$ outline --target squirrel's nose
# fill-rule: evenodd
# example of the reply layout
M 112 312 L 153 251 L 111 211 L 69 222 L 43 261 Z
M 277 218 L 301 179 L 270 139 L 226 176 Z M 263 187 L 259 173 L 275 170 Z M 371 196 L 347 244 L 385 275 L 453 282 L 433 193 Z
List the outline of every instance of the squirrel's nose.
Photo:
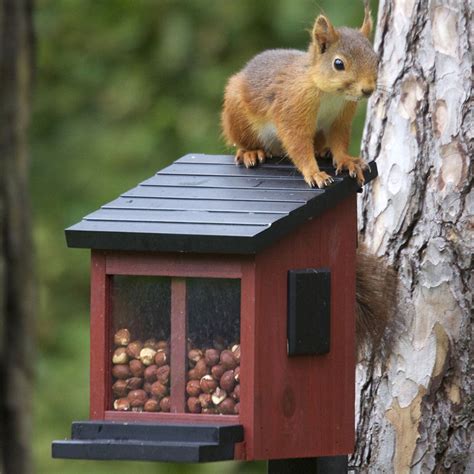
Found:
M 375 90 L 372 88 L 368 88 L 366 89 L 362 89 L 362 92 L 365 97 L 369 97 L 373 92 Z

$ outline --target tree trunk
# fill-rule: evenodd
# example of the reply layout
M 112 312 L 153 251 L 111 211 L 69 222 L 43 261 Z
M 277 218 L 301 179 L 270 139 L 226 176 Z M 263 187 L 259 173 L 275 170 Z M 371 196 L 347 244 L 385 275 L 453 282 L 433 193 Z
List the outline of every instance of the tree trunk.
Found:
M 400 280 L 398 317 L 403 321 L 403 330 L 385 367 L 377 367 L 367 361 L 358 367 L 358 401 L 357 450 L 352 461 L 362 472 L 385 473 L 474 472 L 474 460 L 470 445 L 472 426 L 472 368 L 470 271 L 473 248 L 472 219 L 474 200 L 471 181 L 473 124 L 472 73 L 472 12 L 469 0 L 384 0 L 380 2 L 375 48 L 380 54 L 379 82 L 383 88 L 371 99 L 365 131 L 364 152 L 369 159 L 376 159 L 380 175 L 360 201 L 360 238 L 374 253 L 385 256 L 394 264 Z
M 33 49 L 32 8 L 30 0 L 0 0 L 0 472 L 20 474 L 32 472 L 31 452 L 31 398 L 33 383 L 33 360 L 34 322 L 33 318 L 34 296 L 30 210 L 28 190 L 27 126 L 29 120 Z

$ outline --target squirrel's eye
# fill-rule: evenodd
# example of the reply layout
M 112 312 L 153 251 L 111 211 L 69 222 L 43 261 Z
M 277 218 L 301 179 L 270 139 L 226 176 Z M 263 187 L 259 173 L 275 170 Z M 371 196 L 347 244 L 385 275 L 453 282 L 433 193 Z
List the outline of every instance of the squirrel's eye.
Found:
M 341 71 L 345 69 L 345 67 L 344 63 L 341 59 L 337 58 L 334 61 L 334 68 L 339 71 Z

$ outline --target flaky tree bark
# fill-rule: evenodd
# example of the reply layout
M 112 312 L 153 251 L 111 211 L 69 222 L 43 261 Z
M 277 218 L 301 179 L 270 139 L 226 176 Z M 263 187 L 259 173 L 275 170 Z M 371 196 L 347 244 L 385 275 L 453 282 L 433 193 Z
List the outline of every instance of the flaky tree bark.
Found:
M 32 268 L 32 251 L 29 202 L 28 195 L 28 163 L 26 145 L 26 131 L 29 119 L 33 48 L 31 5 L 30 0 L 0 0 L 0 472 L 7 474 L 20 474 L 32 472 L 30 431 L 31 427 L 31 402 L 33 383 L 32 368 L 34 359 L 32 355 L 34 335 L 33 308 L 34 298 Z
M 473 122 L 472 73 L 472 4 L 467 0 L 381 0 L 375 46 L 381 57 L 379 80 L 383 88 L 371 99 L 365 133 L 364 152 L 369 159 L 376 159 L 380 176 L 360 201 L 360 230 L 362 239 L 374 253 L 385 256 L 396 266 L 400 280 L 398 317 L 405 323 L 386 368 L 374 367 L 368 361 L 358 367 L 359 412 L 357 450 L 353 462 L 363 472 L 384 473 L 474 472 L 474 462 L 470 437 L 473 404 L 472 393 L 471 288 L 470 273 L 473 248 L 472 218 L 474 201 L 471 172 Z

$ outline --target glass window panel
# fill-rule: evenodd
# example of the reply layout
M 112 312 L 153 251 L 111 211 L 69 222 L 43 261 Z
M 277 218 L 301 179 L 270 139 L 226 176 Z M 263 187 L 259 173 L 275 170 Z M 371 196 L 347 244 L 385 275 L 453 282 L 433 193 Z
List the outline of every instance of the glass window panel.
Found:
M 188 341 L 188 369 L 186 389 L 186 411 L 193 413 L 232 415 L 239 413 L 240 389 L 240 280 L 234 279 L 187 278 L 186 298 Z
M 169 411 L 170 363 L 170 350 L 169 346 L 170 330 L 171 279 L 161 277 L 113 276 L 112 280 L 111 299 L 112 331 L 112 391 L 113 409 L 123 411 Z

